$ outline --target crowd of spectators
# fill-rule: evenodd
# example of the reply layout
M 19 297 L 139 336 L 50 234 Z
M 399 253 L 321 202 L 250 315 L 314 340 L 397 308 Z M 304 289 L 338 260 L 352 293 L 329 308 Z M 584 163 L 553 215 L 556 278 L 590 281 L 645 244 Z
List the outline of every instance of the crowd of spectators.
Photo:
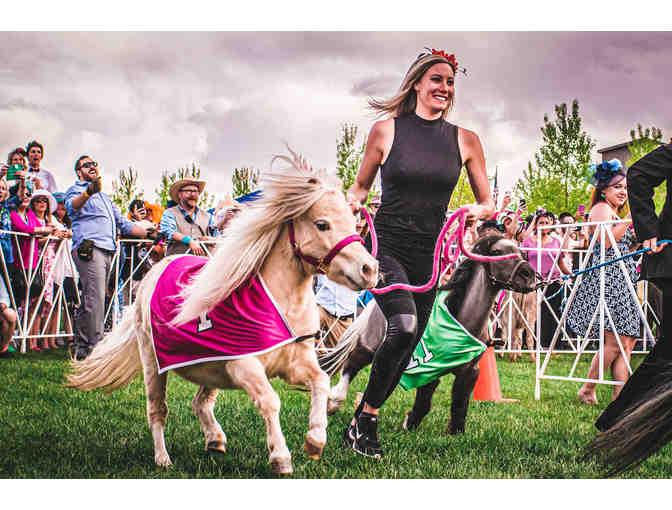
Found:
M 136 243 L 125 243 L 119 261 L 121 281 L 139 280 L 153 264 L 168 254 L 189 252 L 203 256 L 221 228 L 239 211 L 239 207 L 218 207 L 216 211 L 204 211 L 197 206 L 205 182 L 186 179 L 174 183 L 170 189 L 171 201 L 167 210 L 158 205 L 135 200 L 130 203 L 128 217 L 123 216 L 107 194 L 103 192 L 98 162 L 88 155 L 79 156 L 74 165 L 75 184 L 59 187 L 52 173 L 43 166 L 44 146 L 34 139 L 24 147 L 18 147 L 9 153 L 6 162 L 0 166 L 0 247 L 2 255 L 0 286 L 0 357 L 11 357 L 20 345 L 14 341 L 19 323 L 29 351 L 69 347 L 71 355 L 77 359 L 84 359 L 103 335 L 106 310 L 115 296 L 121 305 L 132 300 L 131 286 L 119 284 L 112 263 L 120 238 L 142 238 Z
M 21 320 L 29 351 L 36 351 L 69 346 L 73 358 L 84 359 L 104 334 L 105 311 L 115 296 L 121 307 L 133 299 L 131 280 L 138 282 L 155 262 L 167 255 L 186 253 L 207 255 L 217 236 L 241 209 L 241 204 L 228 197 L 213 210 L 205 211 L 197 206 L 205 185 L 204 180 L 184 179 L 175 182 L 169 190 L 170 200 L 166 208 L 137 199 L 130 202 L 128 217 L 124 217 L 102 189 L 98 163 L 88 155 L 79 156 L 74 165 L 75 182 L 60 192 L 52 173 L 42 166 L 44 146 L 34 139 L 24 147 L 13 149 L 0 169 L 0 245 L 3 261 L 0 282 L 0 357 L 8 357 L 16 347 L 11 341 Z M 465 243 L 470 245 L 483 235 L 500 234 L 519 244 L 544 280 L 555 280 L 579 267 L 579 251 L 588 247 L 591 232 L 585 228 L 538 228 L 565 225 L 589 220 L 584 206 L 573 213 L 565 211 L 556 216 L 543 208 L 529 215 L 524 199 L 514 205 L 508 192 L 494 218 L 467 227 Z M 371 293 L 356 294 L 323 278 L 317 278 L 315 287 L 326 345 L 333 345 L 351 322 L 358 306 L 365 305 L 372 297 Z M 542 308 L 542 328 L 539 340 L 543 348 L 549 347 L 561 310 L 563 294 L 558 292 L 561 283 L 548 285 Z M 126 243 L 121 253 L 119 279 L 113 273 L 113 259 L 120 237 L 137 237 L 142 239 L 135 243 Z M 356 229 L 371 248 L 365 218 L 361 215 Z M 380 195 L 375 195 L 368 208 L 374 216 L 380 204 Z

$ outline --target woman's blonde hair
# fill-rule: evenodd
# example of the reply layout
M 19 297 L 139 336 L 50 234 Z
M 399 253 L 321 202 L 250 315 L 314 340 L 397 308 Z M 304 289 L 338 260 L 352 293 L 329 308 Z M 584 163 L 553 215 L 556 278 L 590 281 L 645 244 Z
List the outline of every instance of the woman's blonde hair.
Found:
M 456 69 L 453 64 L 443 56 L 438 54 L 424 54 L 419 57 L 412 63 L 404 78 L 398 91 L 394 96 L 388 99 L 378 99 L 371 97 L 368 101 L 369 107 L 376 112 L 377 116 L 382 116 L 386 115 L 395 116 L 399 116 L 414 112 L 417 104 L 417 95 L 413 87 L 433 65 L 441 63 L 446 63 L 450 65 L 454 73 L 456 73 Z M 443 113 L 442 116 L 445 120 L 453 106 L 454 98 Z

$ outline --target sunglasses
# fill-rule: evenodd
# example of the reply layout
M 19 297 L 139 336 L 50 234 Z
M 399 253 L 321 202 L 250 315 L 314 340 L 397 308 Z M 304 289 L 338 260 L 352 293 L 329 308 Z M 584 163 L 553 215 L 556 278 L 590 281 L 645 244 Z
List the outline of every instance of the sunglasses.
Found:
M 188 193 L 193 194 L 197 194 L 201 192 L 197 189 L 181 189 L 180 192 Z
M 36 203 L 48 203 L 48 199 L 45 197 L 37 197 L 32 200 Z
M 95 161 L 90 161 L 92 162 L 87 162 L 83 164 L 82 164 L 80 168 L 89 168 L 91 167 L 96 168 L 98 167 L 98 163 Z

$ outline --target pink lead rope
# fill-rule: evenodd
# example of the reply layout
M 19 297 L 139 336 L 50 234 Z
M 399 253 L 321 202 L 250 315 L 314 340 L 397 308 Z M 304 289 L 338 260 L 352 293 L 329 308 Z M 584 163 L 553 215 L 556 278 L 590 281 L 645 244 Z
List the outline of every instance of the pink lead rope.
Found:
M 474 254 L 465 248 L 463 241 L 465 222 L 468 206 L 463 206 L 453 213 L 443 227 L 438 237 L 435 245 L 432 276 L 429 282 L 421 286 L 415 286 L 401 283 L 393 284 L 380 288 L 370 289 L 373 294 L 384 294 L 396 290 L 404 290 L 415 293 L 421 293 L 426 292 L 433 288 L 438 279 L 442 244 L 453 222 L 459 218 L 459 226 L 446 242 L 443 257 L 447 264 L 456 262 L 462 252 L 467 257 L 474 260 L 484 262 L 491 262 L 505 260 L 519 257 L 518 253 L 500 256 L 485 256 Z M 364 206 L 362 209 L 371 233 L 372 245 L 372 257 L 377 257 L 378 245 L 376 232 L 370 214 Z M 457 249 L 451 254 L 451 247 L 456 238 L 458 243 Z

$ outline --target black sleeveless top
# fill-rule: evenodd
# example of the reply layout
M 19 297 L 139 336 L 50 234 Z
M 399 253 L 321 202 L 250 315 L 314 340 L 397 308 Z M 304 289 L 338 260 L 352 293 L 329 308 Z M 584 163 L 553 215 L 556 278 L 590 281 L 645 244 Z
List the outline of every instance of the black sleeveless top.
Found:
M 434 120 L 426 120 L 412 113 L 394 118 L 395 128 L 393 143 L 385 163 L 381 167 L 382 192 L 381 205 L 376 216 L 376 228 L 436 238 L 444 222 L 448 204 L 459 177 L 462 164 L 458 141 L 458 127 L 441 118 Z

